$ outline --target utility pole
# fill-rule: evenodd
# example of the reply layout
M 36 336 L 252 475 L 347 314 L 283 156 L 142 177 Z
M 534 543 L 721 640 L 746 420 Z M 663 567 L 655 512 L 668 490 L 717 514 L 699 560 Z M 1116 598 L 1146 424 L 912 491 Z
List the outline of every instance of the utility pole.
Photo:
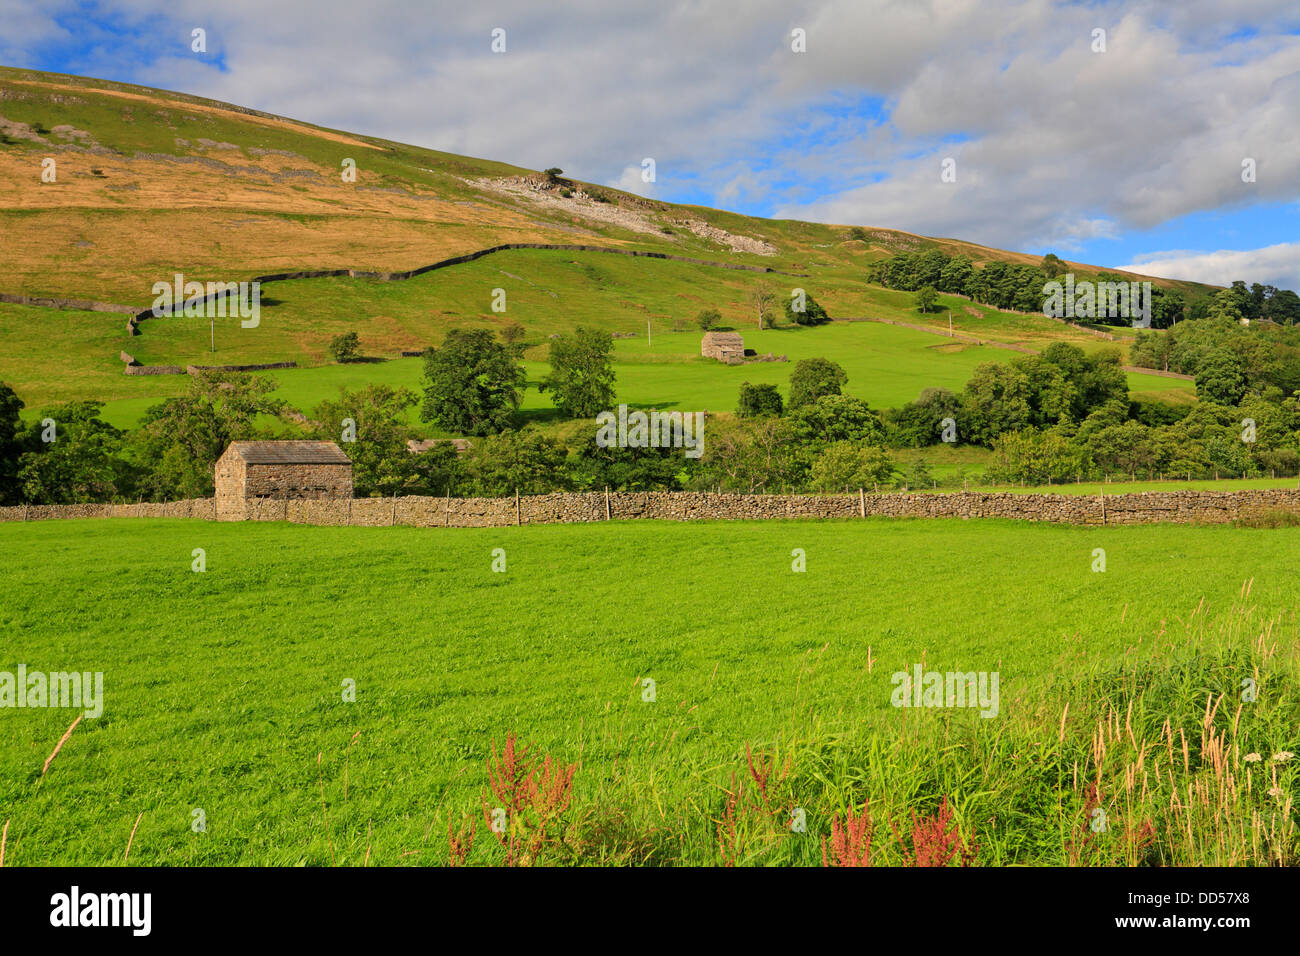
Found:
M 953 335 L 952 317 L 951 312 L 948 313 L 949 329 L 949 334 L 951 338 Z
M 647 318 L 647 342 L 649 348 L 652 344 L 651 331 L 651 322 L 650 318 Z

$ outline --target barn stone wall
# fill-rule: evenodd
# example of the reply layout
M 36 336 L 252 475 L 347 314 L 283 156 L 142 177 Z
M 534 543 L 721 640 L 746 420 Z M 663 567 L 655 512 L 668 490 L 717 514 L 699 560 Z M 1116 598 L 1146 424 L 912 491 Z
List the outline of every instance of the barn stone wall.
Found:
M 352 467 L 351 463 L 329 464 L 268 464 L 250 463 L 245 466 L 243 493 L 244 499 L 268 498 L 281 499 L 352 498 Z
M 218 520 L 228 521 L 243 520 L 245 493 L 244 486 L 246 465 L 241 456 L 227 452 L 216 461 L 214 473 L 215 479 L 215 512 Z
M 1300 515 L 1300 489 L 1260 489 L 1230 492 L 1172 491 L 1101 496 L 999 493 L 819 495 L 722 495 L 699 493 L 562 493 L 514 498 L 440 498 L 436 497 L 291 499 L 252 496 L 241 502 L 203 499 L 162 504 L 27 506 L 0 508 L 0 521 L 93 517 L 186 517 L 229 520 L 280 521 L 318 525 L 450 527 L 501 527 L 519 524 L 582 523 L 612 519 L 709 520 L 887 517 L 1001 518 L 1082 525 L 1142 524 L 1159 522 L 1221 524 L 1274 508 Z M 274 467 L 347 468 L 343 466 L 253 466 Z

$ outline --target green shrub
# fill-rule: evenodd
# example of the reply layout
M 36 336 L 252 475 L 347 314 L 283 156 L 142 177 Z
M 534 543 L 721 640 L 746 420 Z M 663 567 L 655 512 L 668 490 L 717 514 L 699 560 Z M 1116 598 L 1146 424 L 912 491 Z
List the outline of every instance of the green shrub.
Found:
M 333 338 L 330 343 L 329 348 L 330 352 L 338 362 L 344 363 L 354 360 L 359 354 L 359 334 L 355 331 L 349 331 Z

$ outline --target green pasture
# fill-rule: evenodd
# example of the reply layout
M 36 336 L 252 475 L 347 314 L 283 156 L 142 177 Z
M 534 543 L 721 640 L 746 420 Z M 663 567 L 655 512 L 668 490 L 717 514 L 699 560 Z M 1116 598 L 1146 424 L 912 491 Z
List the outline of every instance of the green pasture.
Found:
M 125 349 L 144 365 L 256 363 L 295 357 L 307 367 L 269 372 L 280 385 L 280 396 L 304 413 L 342 387 L 357 388 L 372 382 L 420 388 L 421 361 L 391 357 L 439 339 L 448 322 L 495 325 L 518 320 L 528 332 L 527 370 L 533 385 L 524 396 L 524 411 L 545 418 L 552 404 L 535 386 L 546 373 L 548 331 L 585 323 L 637 335 L 615 341 L 618 400 L 632 405 L 689 410 L 734 411 L 741 382 L 773 383 L 785 390 L 795 361 L 822 356 L 842 364 L 850 378 L 846 390 L 880 408 L 902 405 L 933 385 L 959 390 L 979 362 L 1012 360 L 1015 352 L 958 342 L 908 328 L 873 322 L 838 322 L 815 328 L 787 326 L 762 330 L 741 324 L 743 302 L 735 303 L 732 325 L 758 355 L 785 356 L 789 361 L 726 366 L 700 357 L 700 330 L 674 331 L 667 312 L 651 316 L 648 341 L 643 310 L 600 284 L 633 282 L 635 274 L 604 275 L 602 269 L 648 268 L 677 274 L 676 280 L 650 283 L 652 308 L 672 308 L 671 298 L 690 303 L 680 314 L 693 314 L 703 302 L 688 273 L 708 271 L 682 264 L 608 257 L 578 266 L 553 253 L 506 253 L 501 256 L 537 257 L 551 284 L 570 283 L 563 298 L 538 281 L 516 282 L 507 295 L 508 313 L 460 319 L 455 307 L 429 312 L 436 281 L 438 303 L 470 309 L 470 296 L 491 294 L 482 281 L 510 281 L 478 275 L 495 257 L 403 283 L 365 283 L 348 280 L 303 280 L 270 286 L 259 327 L 244 330 L 235 319 L 216 319 L 217 352 L 209 351 L 213 330 L 207 320 L 178 318 L 145 320 L 140 337 L 126 337 L 123 316 L 0 305 L 0 322 L 8 347 L 0 357 L 0 380 L 11 384 L 28 405 L 28 416 L 63 399 L 90 398 L 106 401 L 105 418 L 122 427 L 134 424 L 149 404 L 185 389 L 185 379 L 174 376 L 125 376 L 118 353 Z M 1135 373 L 1128 376 L 1133 394 L 1180 402 L 1194 398 L 1191 383 Z M 343 366 L 325 360 L 327 338 L 349 328 L 358 328 L 367 360 Z M 365 305 L 375 297 L 392 299 L 386 312 L 383 305 Z M 322 294 L 332 286 L 343 298 Z
M 80 722 L 42 777 L 42 766 L 75 715 L 68 709 L 0 709 L 0 819 L 8 820 L 8 865 L 118 865 L 138 817 L 129 864 L 407 865 L 446 862 L 446 827 L 481 818 L 486 758 L 512 732 L 559 760 L 578 763 L 572 794 L 584 837 L 569 848 L 586 860 L 708 861 L 730 774 L 745 776 L 745 750 L 805 739 L 812 767 L 801 800 L 832 800 L 813 813 L 813 835 L 801 844 L 777 833 L 751 861 L 821 862 L 818 841 L 837 799 L 856 806 L 870 792 L 876 813 L 950 794 L 988 862 L 1062 862 L 1063 819 L 1080 815 L 1068 771 L 1035 770 L 1035 747 L 1056 748 L 1058 722 L 1086 750 L 1091 729 L 1082 682 L 1112 673 L 1156 675 L 1207 622 L 1231 631 L 1242 654 L 1261 632 L 1293 649 L 1297 601 L 1293 531 L 1173 526 L 1081 528 L 984 521 L 629 523 L 489 529 L 340 528 L 123 519 L 0 524 L 0 571 L 6 583 L 0 670 L 103 672 L 104 715 Z M 891 674 L 923 661 L 928 669 L 1000 672 L 999 717 L 893 708 Z M 1138 726 L 1170 716 L 1195 731 L 1208 693 L 1234 692 L 1231 671 L 1192 678 L 1170 714 L 1141 706 L 1129 716 Z M 1235 728 L 1249 747 L 1297 750 L 1294 720 L 1257 723 L 1250 713 Z M 936 750 L 893 753 L 891 742 L 934 730 Z M 491 863 L 500 851 L 483 831 L 472 859 Z M 835 748 L 848 739 L 869 741 L 856 764 Z M 860 776 L 851 768 L 883 760 L 881 775 Z M 792 550 L 804 549 L 806 572 L 792 571 Z M 1106 550 L 1107 571 L 1093 572 L 1096 548 Z M 191 829 L 194 809 L 205 812 L 206 833 Z M 494 549 L 504 549 L 506 571 L 493 572 Z M 195 549 L 204 549 L 206 571 L 192 571 Z M 355 681 L 356 702 L 343 701 L 345 681 Z M 983 747 L 998 753 L 981 767 Z

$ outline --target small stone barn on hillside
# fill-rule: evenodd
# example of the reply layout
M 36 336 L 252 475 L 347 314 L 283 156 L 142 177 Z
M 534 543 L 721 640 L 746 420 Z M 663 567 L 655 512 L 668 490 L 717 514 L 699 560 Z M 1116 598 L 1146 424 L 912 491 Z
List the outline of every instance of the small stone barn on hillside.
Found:
M 707 332 L 703 337 L 701 349 L 701 353 L 704 357 L 718 360 L 728 364 L 741 364 L 744 360 L 744 346 L 741 334 L 733 332 Z
M 352 497 L 352 463 L 336 443 L 322 441 L 253 441 L 232 443 L 215 465 L 216 512 L 218 520 L 245 520 L 247 502 L 257 499 L 347 499 Z

